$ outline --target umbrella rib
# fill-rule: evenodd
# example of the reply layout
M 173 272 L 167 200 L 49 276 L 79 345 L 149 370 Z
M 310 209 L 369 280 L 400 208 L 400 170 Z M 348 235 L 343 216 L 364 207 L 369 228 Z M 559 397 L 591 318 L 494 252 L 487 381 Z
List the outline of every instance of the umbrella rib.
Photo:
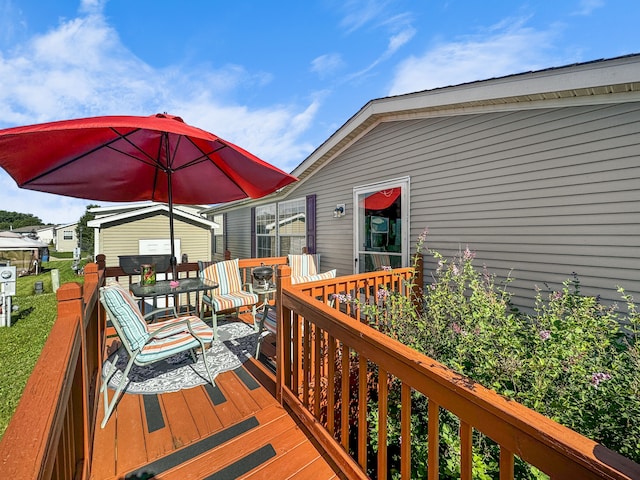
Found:
M 197 145 L 189 138 L 187 138 L 194 147 L 200 151 L 201 156 L 194 159 L 188 162 L 173 170 L 176 171 L 199 164 L 204 162 L 208 159 L 211 160 L 210 156 L 227 147 L 227 145 L 217 139 L 217 142 L 221 143 L 221 146 L 210 151 L 211 152 L 206 153 Z

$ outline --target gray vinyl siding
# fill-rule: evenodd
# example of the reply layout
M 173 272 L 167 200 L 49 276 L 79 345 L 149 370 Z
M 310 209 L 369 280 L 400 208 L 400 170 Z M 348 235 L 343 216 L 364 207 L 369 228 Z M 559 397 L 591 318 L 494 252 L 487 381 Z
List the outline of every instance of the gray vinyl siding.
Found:
M 118 255 L 139 255 L 139 239 L 169 239 L 169 220 L 167 215 L 160 214 L 121 224 L 113 224 L 102 228 L 100 232 L 99 245 L 100 253 L 106 254 L 106 266 L 117 266 L 119 262 Z M 182 254 L 186 253 L 190 262 L 201 260 L 209 261 L 211 257 L 211 232 L 209 228 L 181 221 L 178 217 L 174 217 L 174 224 L 175 239 L 180 239 L 181 252 L 176 252 L 177 259 L 180 264 Z
M 251 208 L 245 208 L 243 209 L 233 210 L 226 213 L 227 217 L 227 248 L 231 253 L 231 258 L 251 258 Z M 224 259 L 216 256 L 215 260 L 220 260 Z
M 317 194 L 317 246 L 323 262 L 323 269 L 337 268 L 340 275 L 353 273 L 353 187 L 406 176 L 410 177 L 411 242 L 413 246 L 424 228 L 429 228 L 428 245 L 449 257 L 467 246 L 477 254 L 475 265 L 484 266 L 501 278 L 515 278 L 508 289 L 514 294 L 514 304 L 523 308 L 531 307 L 536 285 L 545 289 L 545 282 L 556 289 L 576 271 L 584 293 L 601 296 L 605 301 L 619 301 L 616 284 L 634 293 L 640 292 L 640 158 L 640 103 L 516 111 L 387 122 L 379 125 L 314 174 L 292 196 L 310 193 Z M 336 203 L 346 203 L 347 216 L 337 219 L 331 216 Z M 434 267 L 433 259 L 426 257 L 427 280 Z

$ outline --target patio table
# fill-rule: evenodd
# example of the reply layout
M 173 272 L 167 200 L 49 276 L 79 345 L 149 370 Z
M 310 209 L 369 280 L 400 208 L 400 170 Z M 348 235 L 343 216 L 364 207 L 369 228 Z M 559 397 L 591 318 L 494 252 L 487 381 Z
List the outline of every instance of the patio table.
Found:
M 151 298 L 153 302 L 153 308 L 157 309 L 157 297 L 164 297 L 173 296 L 176 309 L 179 314 L 187 314 L 191 312 L 190 294 L 195 292 L 195 303 L 194 314 L 198 315 L 200 306 L 200 292 L 206 292 L 219 287 L 218 284 L 209 280 L 200 278 L 186 278 L 178 280 L 178 286 L 172 287 L 173 281 L 167 280 L 158 281 L 153 285 L 142 285 L 138 283 L 131 284 L 129 288 L 133 295 L 141 300 L 141 311 L 145 314 L 145 298 Z M 187 301 L 186 310 L 182 311 L 179 303 L 180 295 L 187 294 Z

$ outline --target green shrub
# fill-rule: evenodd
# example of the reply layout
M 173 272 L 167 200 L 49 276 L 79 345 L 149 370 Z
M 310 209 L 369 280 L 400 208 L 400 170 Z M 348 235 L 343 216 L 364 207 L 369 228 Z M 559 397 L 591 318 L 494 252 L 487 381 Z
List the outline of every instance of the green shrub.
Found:
M 559 290 L 535 291 L 535 312 L 526 315 L 513 308 L 507 288 L 511 279 L 500 281 L 485 269 L 478 270 L 473 266 L 474 253 L 467 248 L 449 260 L 435 251 L 430 251 L 438 265 L 421 298 L 410 299 L 391 292 L 380 291 L 378 296 L 383 302 L 359 307 L 374 320 L 371 325 L 477 382 L 527 406 L 635 461 L 640 463 L 640 355 L 638 351 L 640 320 L 633 298 L 620 287 L 619 291 L 627 307 L 628 315 L 622 315 L 615 306 L 603 306 L 596 297 L 582 295 L 577 274 L 565 282 Z M 448 412 L 441 412 L 440 471 L 442 478 L 458 478 L 458 458 L 457 419 Z M 420 394 L 415 394 L 412 409 L 412 470 L 419 477 L 426 467 L 427 403 Z M 498 448 L 481 434 L 474 434 L 474 478 L 493 478 L 497 473 Z M 539 478 L 539 471 L 516 460 L 516 478 Z M 390 441 L 399 435 L 400 418 L 390 413 L 390 436 Z M 399 389 L 391 387 L 390 398 L 399 401 Z M 421 235 L 417 251 L 421 251 L 425 236 Z M 390 444 L 390 452 L 396 451 L 397 445 Z

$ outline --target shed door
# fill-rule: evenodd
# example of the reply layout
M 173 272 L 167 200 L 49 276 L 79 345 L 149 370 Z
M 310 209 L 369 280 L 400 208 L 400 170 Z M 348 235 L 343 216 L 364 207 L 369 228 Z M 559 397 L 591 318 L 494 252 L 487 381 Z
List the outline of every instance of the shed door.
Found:
M 385 266 L 396 268 L 408 266 L 408 221 L 409 217 L 408 199 L 409 179 L 405 178 L 382 183 L 354 188 L 354 272 L 359 273 L 378 270 Z

